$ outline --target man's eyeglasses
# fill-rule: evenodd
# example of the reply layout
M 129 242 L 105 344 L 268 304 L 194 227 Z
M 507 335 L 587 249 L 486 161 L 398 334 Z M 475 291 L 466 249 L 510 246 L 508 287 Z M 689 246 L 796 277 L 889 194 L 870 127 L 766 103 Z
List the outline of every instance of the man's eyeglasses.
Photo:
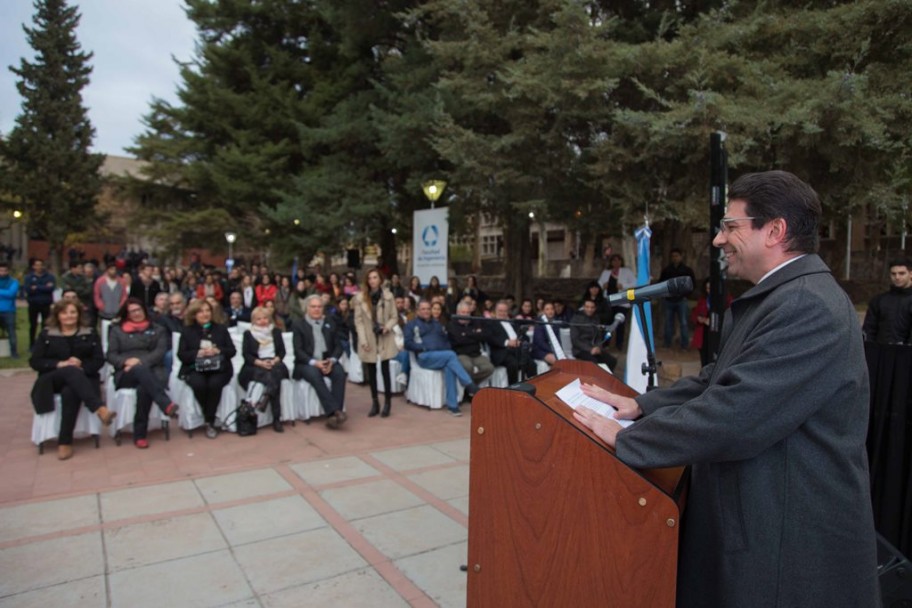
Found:
M 127 311 L 129 314 L 142 313 L 144 309 L 140 308 L 129 308 Z
M 736 227 L 735 223 L 744 220 L 751 220 L 758 219 L 755 217 L 740 217 L 736 218 L 722 218 L 720 221 L 721 231 L 727 233 L 731 233 Z

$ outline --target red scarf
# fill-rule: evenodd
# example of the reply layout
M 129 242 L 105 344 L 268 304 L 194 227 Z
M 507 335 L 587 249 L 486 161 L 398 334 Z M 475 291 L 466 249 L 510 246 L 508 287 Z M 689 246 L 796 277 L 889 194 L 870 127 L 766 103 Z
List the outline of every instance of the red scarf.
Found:
M 129 333 L 137 333 L 146 331 L 149 327 L 150 323 L 148 319 L 138 323 L 126 320 L 121 323 L 121 327 L 124 332 Z

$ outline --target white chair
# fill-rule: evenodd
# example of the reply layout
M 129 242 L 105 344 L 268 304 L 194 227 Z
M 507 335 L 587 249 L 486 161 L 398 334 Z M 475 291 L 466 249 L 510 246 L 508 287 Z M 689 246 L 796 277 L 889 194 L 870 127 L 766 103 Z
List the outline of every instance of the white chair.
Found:
M 39 454 L 43 454 L 44 448 L 44 442 L 58 438 L 62 411 L 62 400 L 59 394 L 54 395 L 54 411 L 43 414 L 34 414 L 31 437 L 33 442 L 38 448 Z M 100 446 L 101 420 L 85 407 L 81 405 L 73 434 L 74 440 L 92 436 L 94 440 L 96 449 Z
M 352 340 L 351 354 L 348 358 L 348 366 L 346 370 L 348 374 L 348 381 L 358 384 L 363 384 L 365 380 L 363 371 L 362 362 L 358 356 Z
M 403 393 L 407 388 L 407 383 L 402 383 L 398 382 L 397 377 L 402 371 L 402 367 L 398 360 L 390 358 L 389 363 L 391 386 L 391 393 Z M 384 382 L 381 370 L 381 363 L 377 361 L 376 368 L 378 392 L 385 392 L 385 382 Z
M 551 365 L 544 361 L 536 359 L 535 361 L 536 367 L 536 375 L 539 375 L 545 373 L 551 369 Z
M 184 429 L 191 438 L 193 430 L 204 425 L 205 421 L 200 407 L 195 398 L 191 388 L 178 376 L 182 365 L 177 355 L 180 339 L 180 333 L 172 333 L 172 348 L 174 355 L 174 362 L 169 380 L 169 394 L 172 400 L 180 406 L 178 421 L 180 428 Z
M 131 388 L 116 389 L 112 373 L 105 382 L 105 389 L 107 397 L 107 405 L 110 410 L 117 413 L 109 428 L 110 435 L 114 438 L 116 445 L 121 446 L 123 433 L 133 433 L 133 421 L 136 413 L 137 403 L 137 389 Z M 149 427 L 153 428 L 154 424 L 159 424 L 165 436 L 166 441 L 170 441 L 170 420 L 154 402 L 149 412 Z
M 441 409 L 445 404 L 445 397 L 446 391 L 444 371 L 421 368 L 414 353 L 409 352 L 411 368 L 409 381 L 406 393 L 407 401 L 434 409 Z M 457 400 L 462 401 L 464 389 L 462 385 L 457 382 Z
M 507 367 L 500 366 L 496 366 L 491 376 L 479 383 L 479 387 L 505 388 L 509 385 Z
M 239 322 L 237 327 L 228 329 L 237 352 L 231 361 L 233 368 L 233 376 L 230 382 L 223 388 L 220 402 L 216 414 L 216 423 L 223 430 L 233 432 L 237 431 L 235 411 L 238 407 L 244 395 L 244 391 L 238 383 L 238 375 L 244 363 L 242 350 L 243 346 L 243 333 L 247 329 L 242 329 L 242 325 L 249 329 L 250 323 Z M 268 409 L 263 412 L 257 412 L 257 426 L 261 427 L 272 424 L 273 418 L 272 411 Z

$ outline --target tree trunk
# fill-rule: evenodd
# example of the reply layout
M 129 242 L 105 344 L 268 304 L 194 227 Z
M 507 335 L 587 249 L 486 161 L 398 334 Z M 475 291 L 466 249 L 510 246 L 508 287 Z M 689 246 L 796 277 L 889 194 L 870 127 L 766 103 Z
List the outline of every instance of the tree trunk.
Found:
M 505 263 L 505 284 L 508 294 L 512 294 L 518 302 L 523 298 L 532 296 L 532 285 L 530 233 L 530 222 L 524 214 L 514 214 L 505 218 L 504 225 L 505 249 L 504 253 Z

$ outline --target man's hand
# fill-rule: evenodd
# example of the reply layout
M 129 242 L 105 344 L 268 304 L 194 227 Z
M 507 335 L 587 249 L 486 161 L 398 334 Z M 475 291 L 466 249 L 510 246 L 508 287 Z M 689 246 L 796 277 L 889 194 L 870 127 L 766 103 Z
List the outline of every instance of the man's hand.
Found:
M 124 371 L 128 372 L 134 367 L 141 364 L 141 360 L 136 357 L 132 357 L 127 359 L 124 363 Z
M 616 446 L 616 439 L 618 432 L 623 429 L 616 421 L 601 415 L 583 406 L 581 406 L 574 411 L 574 418 L 582 424 L 591 430 L 606 443 L 613 448 Z
M 544 356 L 544 361 L 550 365 L 553 365 L 557 360 L 557 359 L 554 354 L 549 353 Z
M 517 339 L 509 339 L 507 342 L 507 347 L 510 348 L 515 348 L 519 346 L 519 340 Z
M 611 392 L 601 387 L 592 384 L 584 383 L 581 387 L 583 393 L 587 396 L 612 406 L 617 410 L 613 417 L 617 419 L 628 420 L 634 420 L 642 415 L 642 411 L 635 400 L 629 397 L 625 397 Z

